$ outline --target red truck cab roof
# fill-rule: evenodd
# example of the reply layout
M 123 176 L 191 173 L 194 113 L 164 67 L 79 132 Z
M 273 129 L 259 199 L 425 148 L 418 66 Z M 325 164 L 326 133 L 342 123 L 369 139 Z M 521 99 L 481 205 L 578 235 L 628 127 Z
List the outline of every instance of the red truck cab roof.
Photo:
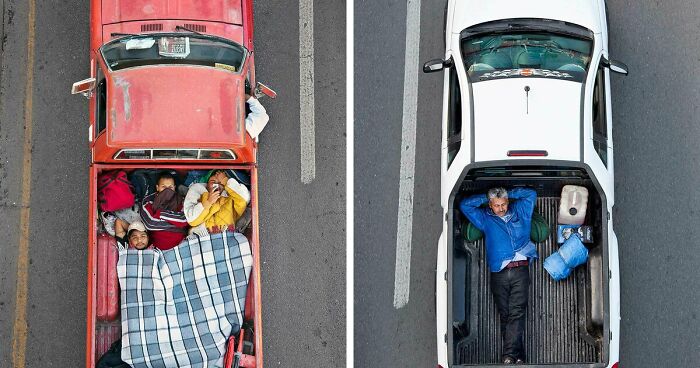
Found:
M 209 147 L 219 147 L 242 146 L 246 144 L 244 100 L 240 97 L 244 96 L 244 80 L 242 76 L 226 71 L 208 67 L 172 65 L 158 65 L 114 71 L 108 80 L 107 123 L 107 145 L 126 148 L 141 147 L 147 142 L 149 147 L 179 147 L 205 144 Z
M 256 143 L 245 130 L 245 103 L 244 98 L 245 74 L 237 74 L 225 68 L 181 64 L 169 65 L 158 64 L 124 69 L 108 72 L 105 76 L 106 98 L 106 127 L 96 138 L 94 143 L 93 162 L 136 162 L 163 159 L 202 163 L 206 160 L 218 163 L 255 163 Z M 155 150 L 186 150 L 185 154 L 168 153 L 161 155 L 146 153 L 138 153 L 130 157 L 119 153 L 130 150 Z M 200 155 L 192 152 L 198 150 L 218 150 L 226 154 Z

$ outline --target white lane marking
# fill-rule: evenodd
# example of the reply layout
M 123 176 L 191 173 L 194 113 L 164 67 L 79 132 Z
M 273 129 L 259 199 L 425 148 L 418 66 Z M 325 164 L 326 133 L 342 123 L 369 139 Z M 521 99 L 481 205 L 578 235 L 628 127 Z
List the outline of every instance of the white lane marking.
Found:
M 417 116 L 417 99 L 419 60 L 420 22 L 420 0 L 408 0 L 407 5 L 405 61 L 403 104 L 401 154 L 400 166 L 398 214 L 395 275 L 394 306 L 397 310 L 409 302 L 411 252 L 415 159 L 416 124 Z
M 299 38 L 300 92 L 300 122 L 301 168 L 301 179 L 302 183 L 307 184 L 314 180 L 315 176 L 315 139 L 314 86 L 314 53 L 313 10 L 313 0 L 300 0 L 299 5 Z

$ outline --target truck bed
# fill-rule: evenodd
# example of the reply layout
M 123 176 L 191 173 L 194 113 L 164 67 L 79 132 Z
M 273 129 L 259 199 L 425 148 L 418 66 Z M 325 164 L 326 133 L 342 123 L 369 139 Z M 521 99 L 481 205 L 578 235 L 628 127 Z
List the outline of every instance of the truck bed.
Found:
M 97 240 L 104 232 L 99 219 L 96 192 L 97 177 L 105 170 L 124 170 L 129 173 L 136 169 L 174 169 L 178 171 L 180 179 L 184 179 L 190 170 L 208 170 L 214 168 L 233 168 L 247 171 L 252 178 L 251 195 L 251 201 L 247 206 L 253 213 L 257 213 L 257 198 L 256 175 L 253 168 L 240 165 L 214 165 L 208 166 L 185 164 L 156 165 L 126 164 L 119 166 L 95 165 L 91 170 L 91 201 L 92 221 L 90 229 L 94 232 L 90 246 L 88 281 L 87 350 L 87 367 L 94 367 L 96 363 L 115 341 L 122 337 L 121 318 L 120 314 L 101 319 L 97 317 L 96 307 L 98 295 L 106 294 L 105 284 L 98 282 L 99 275 L 104 272 L 116 272 L 116 260 L 114 265 L 114 269 L 102 270 L 98 261 Z M 255 335 L 260 331 L 254 327 L 255 319 L 260 314 L 256 314 L 255 295 L 256 287 L 254 274 L 252 270 L 248 286 L 243 326 L 247 326 L 246 339 L 248 343 L 246 352 L 241 356 L 241 367 L 256 367 L 259 350 L 255 348 L 253 341 L 261 337 Z M 257 253 L 257 220 L 257 215 L 253 215 L 253 222 L 243 233 L 251 244 L 253 252 Z M 236 350 L 237 339 L 235 344 L 231 342 L 227 356 L 232 356 Z M 231 338 L 238 338 L 240 334 L 236 334 Z M 257 268 L 256 262 L 253 268 Z
M 592 364 L 601 362 L 600 341 L 586 332 L 587 309 L 591 308 L 586 293 L 586 288 L 590 288 L 587 268 L 591 267 L 591 259 L 597 262 L 596 251 L 591 251 L 589 263 L 578 267 L 566 280 L 554 282 L 542 265 L 545 258 L 557 250 L 559 246 L 556 242 L 556 225 L 559 197 L 538 197 L 536 209 L 550 223 L 550 236 L 546 241 L 536 244 L 539 258 L 530 263 L 530 286 L 524 342 L 528 364 Z M 489 271 L 486 262 L 483 238 L 477 242 L 464 244 L 471 252 L 454 251 L 454 309 L 464 308 L 467 336 L 454 340 L 454 360 L 457 365 L 478 365 L 500 363 L 502 348 L 499 317 L 490 288 Z

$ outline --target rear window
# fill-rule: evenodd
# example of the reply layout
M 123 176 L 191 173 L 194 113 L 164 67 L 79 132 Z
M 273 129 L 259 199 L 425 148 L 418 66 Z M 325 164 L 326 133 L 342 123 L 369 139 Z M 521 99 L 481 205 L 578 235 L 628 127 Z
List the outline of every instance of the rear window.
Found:
M 194 159 L 205 160 L 234 160 L 238 158 L 233 151 L 225 149 L 224 150 L 208 149 L 125 149 L 120 151 L 113 157 L 118 160 L 145 160 L 156 159 L 160 160 L 167 159 L 185 159 L 190 160 Z

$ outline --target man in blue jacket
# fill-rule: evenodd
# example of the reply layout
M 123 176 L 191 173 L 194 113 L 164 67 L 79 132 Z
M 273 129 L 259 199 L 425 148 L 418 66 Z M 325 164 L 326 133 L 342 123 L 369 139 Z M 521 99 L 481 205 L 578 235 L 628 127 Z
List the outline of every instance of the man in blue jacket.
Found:
M 530 239 L 531 221 L 537 195 L 533 189 L 517 188 L 507 191 L 503 188 L 491 188 L 486 195 L 474 195 L 461 200 L 460 209 L 473 225 L 485 233 L 487 263 L 491 272 L 491 288 L 500 316 L 500 324 L 504 350 L 502 360 L 502 364 L 524 363 L 523 335 L 526 319 L 528 289 L 530 280 L 528 266 L 530 258 L 538 258 L 535 246 Z M 487 202 L 490 208 L 480 207 Z

